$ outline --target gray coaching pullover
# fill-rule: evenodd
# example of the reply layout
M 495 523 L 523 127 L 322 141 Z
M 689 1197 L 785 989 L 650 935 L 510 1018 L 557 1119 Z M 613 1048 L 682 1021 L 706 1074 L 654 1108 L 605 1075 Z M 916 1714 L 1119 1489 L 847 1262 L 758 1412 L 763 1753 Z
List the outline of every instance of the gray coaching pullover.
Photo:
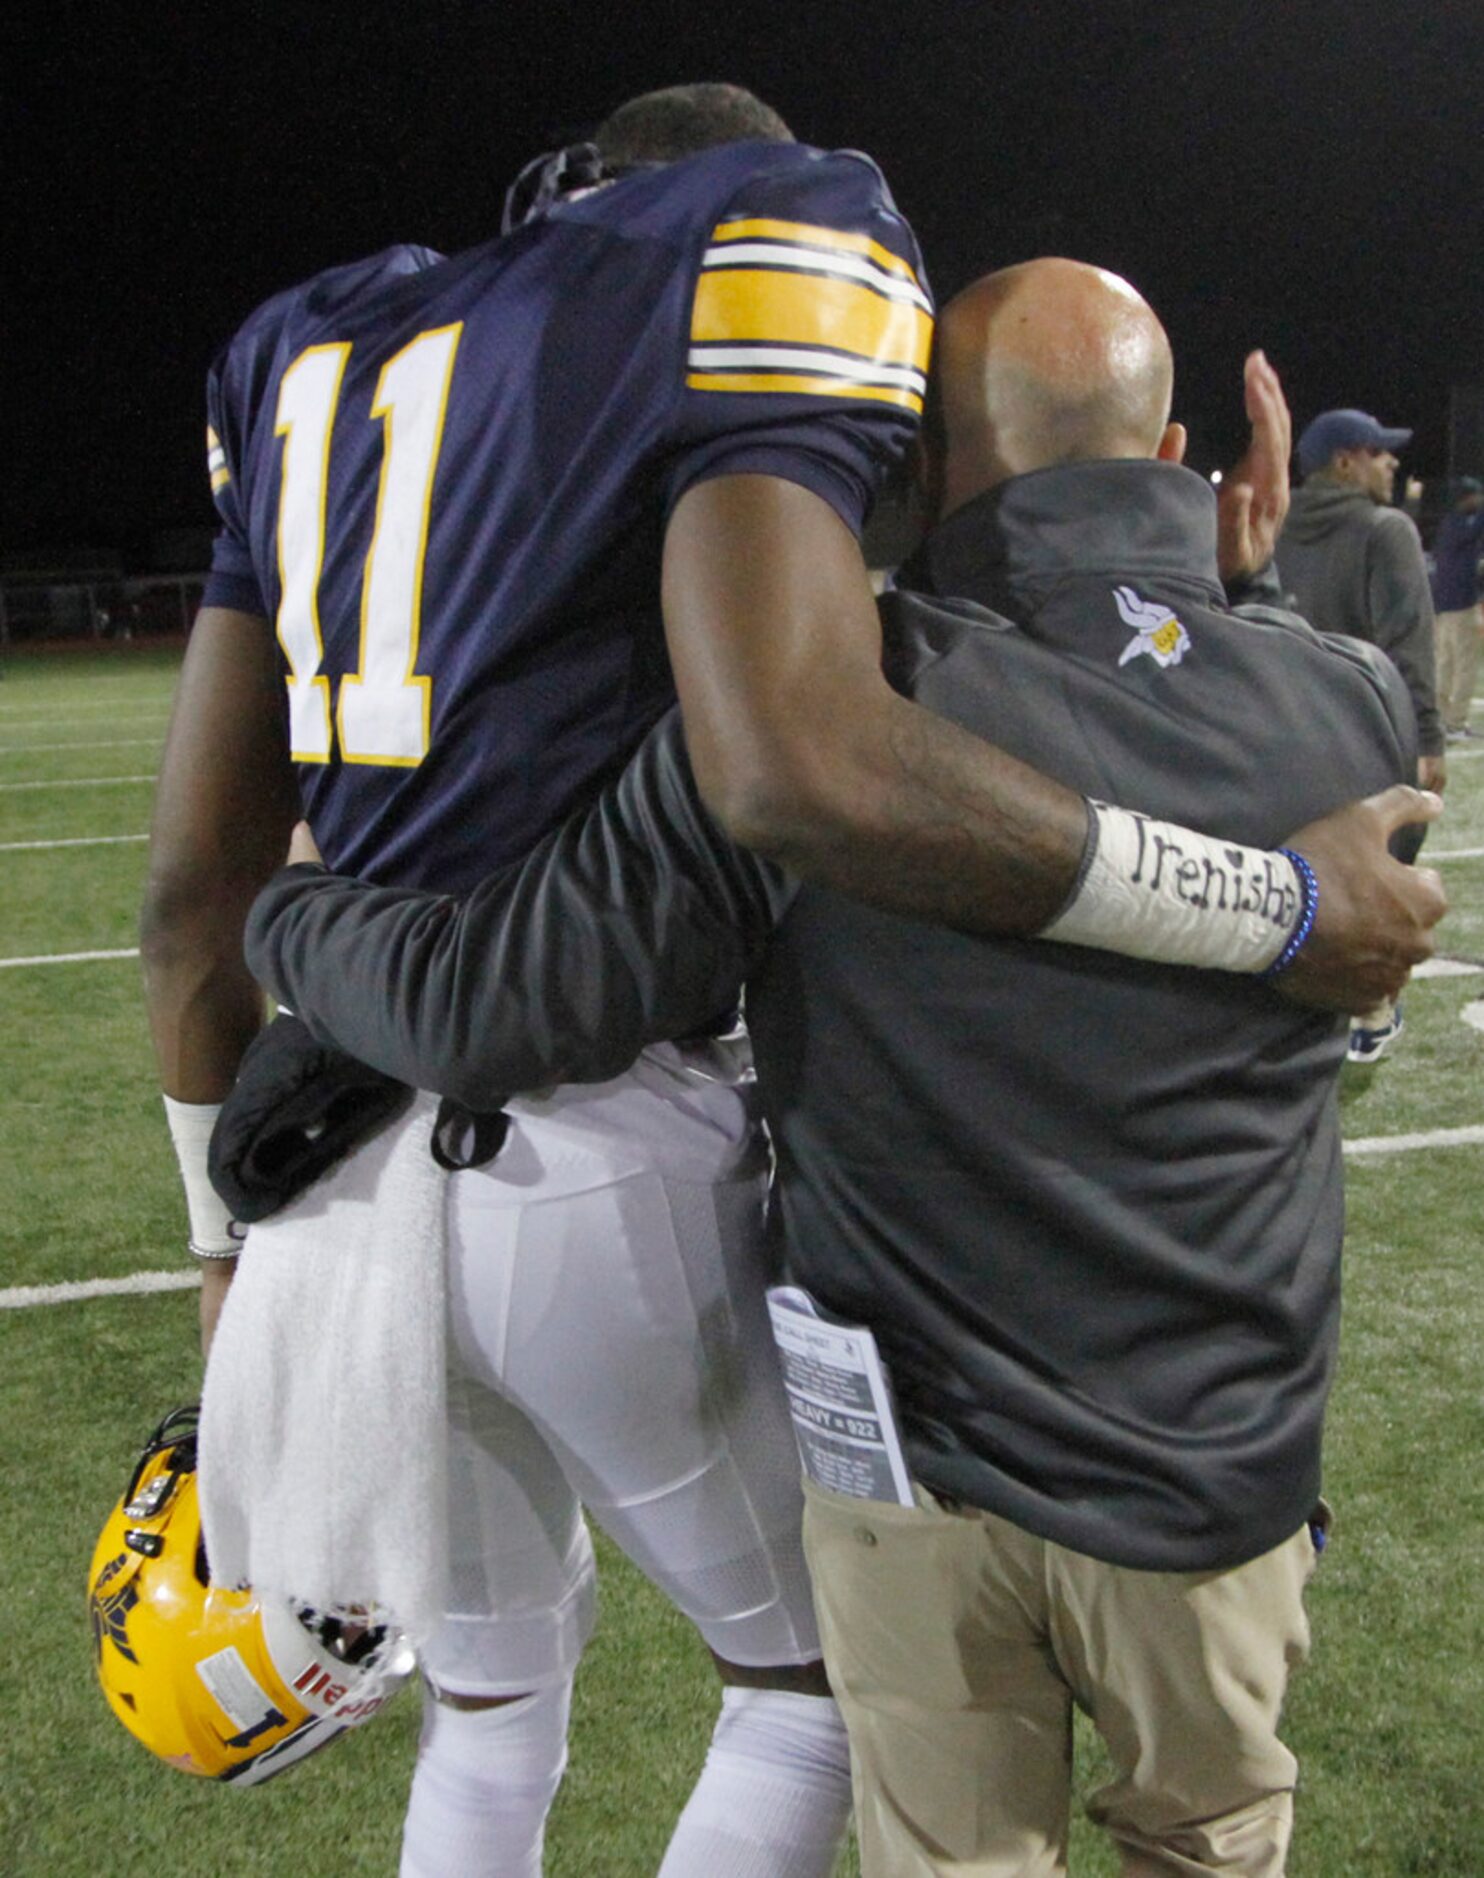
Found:
M 1398 508 L 1376 504 L 1367 494 L 1317 473 L 1295 491 L 1276 555 L 1278 576 L 1291 604 L 1320 631 L 1348 634 L 1380 647 L 1394 661 L 1408 686 L 1417 718 L 1419 752 L 1435 756 L 1444 750 L 1443 726 L 1436 706 L 1434 608 L 1420 539 L 1412 519 Z
M 672 716 L 595 807 L 462 902 L 357 885 L 307 868 L 281 873 L 259 902 L 248 930 L 253 970 L 320 1033 L 397 1076 L 490 1107 L 524 1086 L 618 1073 L 644 1041 L 681 1034 L 726 1005 L 743 976 L 765 1107 L 778 1153 L 778 1211 L 791 1274 L 833 1312 L 873 1326 L 895 1381 L 913 1467 L 926 1484 L 1086 1553 L 1133 1567 L 1197 1570 L 1241 1563 L 1298 1529 L 1319 1491 L 1321 1424 L 1337 1337 L 1342 1201 L 1335 1086 L 1344 1029 L 1250 979 L 1148 965 L 1074 947 L 974 938 L 870 909 L 818 887 L 798 887 L 728 843 L 698 803 Z M 1118 461 L 1017 477 L 940 526 L 912 574 L 921 589 L 884 602 L 892 679 L 923 702 L 1091 795 L 1266 847 L 1314 817 L 1412 773 L 1412 712 L 1394 667 L 1351 641 L 1325 641 L 1287 614 L 1227 611 L 1216 574 L 1214 500 L 1200 478 L 1169 465 Z

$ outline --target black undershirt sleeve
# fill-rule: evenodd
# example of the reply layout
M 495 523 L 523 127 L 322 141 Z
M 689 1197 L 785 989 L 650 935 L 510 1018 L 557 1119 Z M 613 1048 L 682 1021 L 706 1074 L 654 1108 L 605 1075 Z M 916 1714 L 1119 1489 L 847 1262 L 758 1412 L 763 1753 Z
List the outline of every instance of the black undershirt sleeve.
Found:
M 565 1081 L 600 1081 L 624 1071 L 644 1044 L 695 1034 L 732 1008 L 793 888 L 780 872 L 727 840 L 699 800 L 686 758 L 678 713 L 670 713 L 594 805 L 551 834 L 522 862 L 506 866 L 462 898 L 369 885 L 310 866 L 284 868 L 254 902 L 246 933 L 247 960 L 256 977 L 319 1038 L 412 1085 L 449 1095 L 477 1111 L 497 1108 L 512 1095 Z

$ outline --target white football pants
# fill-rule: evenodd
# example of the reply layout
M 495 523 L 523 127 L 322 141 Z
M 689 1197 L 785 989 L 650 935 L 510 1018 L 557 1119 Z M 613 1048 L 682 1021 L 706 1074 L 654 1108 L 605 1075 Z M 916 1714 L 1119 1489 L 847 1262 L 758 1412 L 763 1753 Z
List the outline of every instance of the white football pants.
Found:
M 716 1075 L 718 1055 L 660 1045 L 614 1082 L 513 1102 L 510 1136 L 492 1164 L 452 1176 L 449 1191 L 451 1597 L 446 1618 L 423 1653 L 423 1669 L 438 1688 L 469 1695 L 517 1694 L 569 1676 L 593 1622 L 593 1565 L 582 1505 L 725 1659 L 752 1666 L 797 1664 L 820 1654 L 801 1542 L 799 1467 L 763 1298 L 768 1275 L 761 1233 L 767 1162 L 746 1087 Z

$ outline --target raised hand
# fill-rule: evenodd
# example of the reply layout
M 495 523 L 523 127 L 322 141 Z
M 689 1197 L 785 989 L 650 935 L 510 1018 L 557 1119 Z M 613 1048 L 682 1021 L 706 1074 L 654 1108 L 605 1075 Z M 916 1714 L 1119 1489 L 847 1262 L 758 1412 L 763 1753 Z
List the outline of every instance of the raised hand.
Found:
M 1248 449 L 1218 490 L 1218 566 L 1224 582 L 1257 574 L 1271 559 L 1288 510 L 1290 489 L 1288 465 L 1292 447 L 1292 418 L 1277 374 L 1261 350 L 1248 355 L 1244 368 L 1245 407 L 1252 428 Z

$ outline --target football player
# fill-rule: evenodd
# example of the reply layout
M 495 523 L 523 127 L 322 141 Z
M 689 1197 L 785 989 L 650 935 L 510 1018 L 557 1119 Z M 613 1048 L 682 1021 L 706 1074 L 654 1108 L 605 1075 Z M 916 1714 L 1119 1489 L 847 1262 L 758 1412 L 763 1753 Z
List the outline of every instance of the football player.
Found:
M 1086 942 L 1118 944 L 1118 885 L 1078 871 L 1109 814 L 899 697 L 881 677 L 878 621 L 856 539 L 875 487 L 909 442 L 922 408 L 932 311 L 915 242 L 868 159 L 797 146 L 775 114 L 735 87 L 698 86 L 633 100 L 583 145 L 525 173 L 505 236 L 450 261 L 408 246 L 317 277 L 254 313 L 217 364 L 209 387 L 211 478 L 221 525 L 206 602 L 193 631 L 162 764 L 142 933 L 152 1026 L 203 1273 L 203 1327 L 209 1339 L 238 1245 L 204 1178 L 205 1140 L 262 1010 L 239 949 L 244 912 L 306 812 L 333 867 L 397 885 L 465 890 L 494 862 L 520 855 L 613 772 L 677 692 L 701 789 L 730 832 L 802 874 L 891 907 L 974 929 L 1035 934 L 1072 901 Z M 760 1309 L 761 1167 L 743 1088 L 717 1077 L 715 1052 L 674 1045 L 609 1083 L 513 1105 L 522 1180 L 476 1172 L 449 1184 L 453 1603 L 421 1657 L 430 1695 L 402 1853 L 406 1873 L 537 1872 L 545 1816 L 562 1769 L 570 1679 L 591 1621 L 591 1558 L 576 1495 L 701 1629 L 728 1686 L 710 1757 L 672 1842 L 664 1872 L 827 1873 L 849 1805 L 844 1740 L 823 1679 L 799 1545 L 796 1464 Z M 1309 996 L 1359 1008 L 1425 955 L 1441 902 L 1432 880 L 1394 875 L 1377 842 L 1357 851 L 1349 823 L 1311 854 L 1322 883 L 1320 919 L 1293 972 Z M 338 1175 L 326 1182 L 325 1218 L 333 1231 Z
M 799 147 L 769 108 L 728 86 L 641 99 L 602 127 L 595 146 L 532 167 L 516 190 L 507 235 L 451 260 L 405 246 L 321 276 L 256 311 L 221 357 L 209 382 L 211 477 L 221 526 L 206 605 L 194 629 L 162 770 L 144 927 L 151 1010 L 171 1117 L 198 1183 L 200 1142 L 261 1011 L 239 960 L 242 915 L 304 811 L 339 864 L 390 882 L 464 889 L 498 856 L 519 856 L 616 768 L 674 696 L 659 599 L 666 523 L 719 476 L 814 504 L 870 606 L 854 538 L 881 474 L 905 446 L 921 409 L 932 311 L 915 244 L 869 160 Z M 420 1654 L 430 1697 L 403 1847 L 407 1872 L 538 1871 L 544 1818 L 562 1769 L 571 1675 L 592 1622 L 592 1558 L 576 1495 L 698 1627 L 718 1661 L 727 1694 L 710 1757 L 670 1849 L 666 1871 L 828 1872 L 849 1810 L 848 1755 L 824 1679 L 799 1540 L 798 1466 L 761 1307 L 763 1167 L 744 1086 L 718 1075 L 714 1050 L 674 1048 L 598 1091 L 558 1092 L 515 1118 L 535 1174 L 524 1187 L 475 1174 L 450 1184 L 453 1585 L 447 1621 Z M 236 1250 L 229 1233 L 194 1220 L 200 1253 Z M 232 1261 L 205 1262 L 208 1315 Z

